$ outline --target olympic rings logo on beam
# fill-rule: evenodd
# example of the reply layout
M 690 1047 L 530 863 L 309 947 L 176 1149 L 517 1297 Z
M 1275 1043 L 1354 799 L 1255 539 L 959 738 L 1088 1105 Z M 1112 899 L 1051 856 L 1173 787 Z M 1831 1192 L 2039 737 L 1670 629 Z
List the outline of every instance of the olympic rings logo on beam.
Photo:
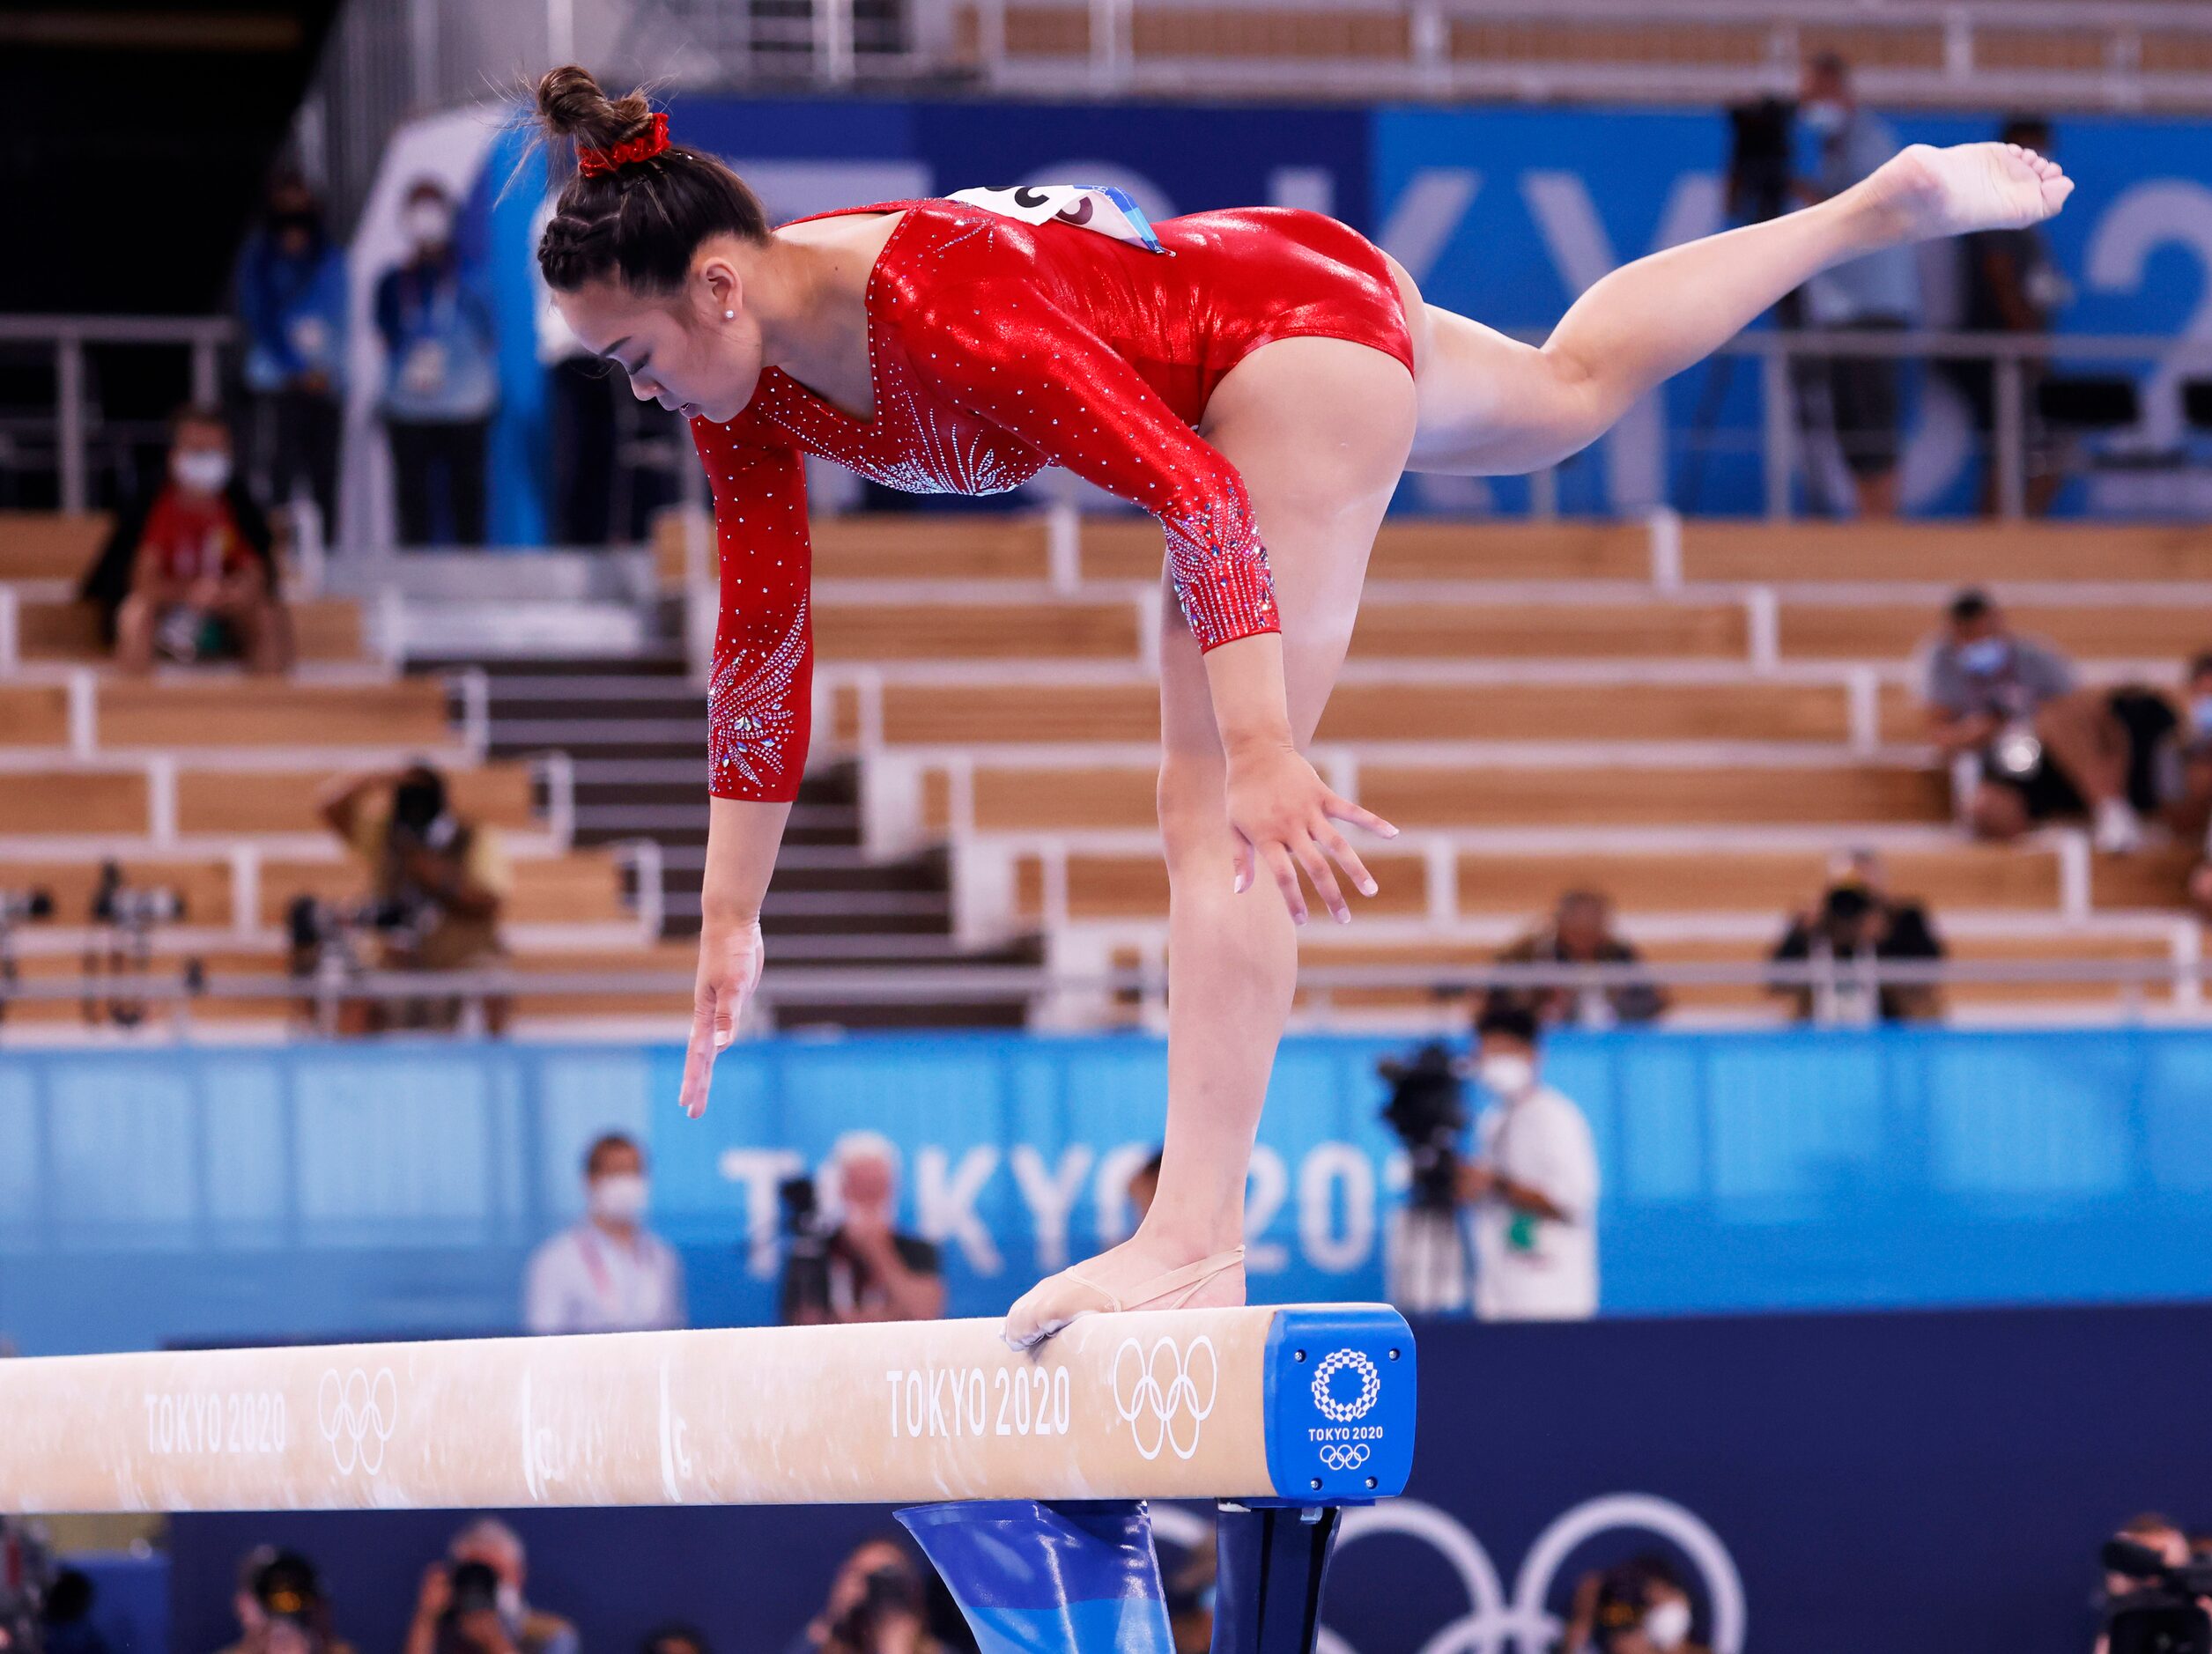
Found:
M 359 1469 L 372 1476 L 381 1473 L 386 1448 L 396 1428 L 398 1407 L 396 1378 L 389 1368 L 379 1368 L 374 1377 L 359 1367 L 342 1376 L 337 1369 L 326 1370 L 318 1385 L 317 1416 L 320 1431 L 332 1451 L 337 1469 L 348 1476 Z
M 1134 1443 L 1141 1457 L 1150 1461 L 1171 1447 L 1178 1458 L 1188 1460 L 1197 1451 L 1201 1427 L 1216 1405 L 1218 1380 L 1218 1357 L 1209 1336 L 1200 1335 L 1183 1349 L 1170 1337 L 1161 1337 L 1148 1352 L 1136 1337 L 1125 1338 L 1115 1353 L 1109 1377 L 1118 1416 L 1131 1426 Z
M 1332 1443 L 1323 1444 L 1318 1450 L 1319 1458 L 1325 1467 L 1336 1472 L 1344 1472 L 1355 1469 L 1365 1464 L 1371 1456 L 1371 1447 L 1365 1442 L 1348 1444 Z
M 1364 1418 L 1374 1408 L 1380 1397 L 1380 1381 L 1375 1362 L 1365 1354 L 1350 1348 L 1339 1348 L 1321 1361 L 1312 1379 L 1311 1392 L 1317 1409 L 1334 1423 L 1348 1424 Z M 1350 1370 L 1360 1383 L 1358 1395 L 1349 1402 L 1337 1400 L 1331 1384 L 1338 1372 Z

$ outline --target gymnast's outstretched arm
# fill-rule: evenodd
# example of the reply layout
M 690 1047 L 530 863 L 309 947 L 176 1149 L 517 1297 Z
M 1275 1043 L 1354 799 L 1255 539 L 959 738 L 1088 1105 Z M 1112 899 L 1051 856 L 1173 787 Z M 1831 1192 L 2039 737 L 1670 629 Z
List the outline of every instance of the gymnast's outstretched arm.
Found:
M 1541 348 L 1520 343 L 1469 319 L 1428 305 L 1415 318 L 1420 419 L 1408 469 L 1463 474 L 1499 474 L 1537 469 L 1565 459 L 1597 439 L 1648 391 L 1721 346 L 1787 293 L 1822 270 L 1868 253 L 1941 236 L 2033 224 L 2055 214 L 2074 186 L 2054 162 L 2016 145 L 1986 142 L 1941 149 L 1912 144 L 1858 185 L 1812 207 L 1668 248 L 1616 269 L 1582 292 Z

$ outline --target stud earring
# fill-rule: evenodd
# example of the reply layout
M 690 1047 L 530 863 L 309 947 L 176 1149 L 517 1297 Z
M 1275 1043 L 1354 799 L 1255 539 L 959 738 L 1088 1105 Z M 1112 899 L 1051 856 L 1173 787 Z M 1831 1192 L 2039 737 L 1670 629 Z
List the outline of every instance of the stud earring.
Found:
M 724 316 L 726 320 L 734 320 L 736 313 L 733 309 L 726 309 L 724 313 Z

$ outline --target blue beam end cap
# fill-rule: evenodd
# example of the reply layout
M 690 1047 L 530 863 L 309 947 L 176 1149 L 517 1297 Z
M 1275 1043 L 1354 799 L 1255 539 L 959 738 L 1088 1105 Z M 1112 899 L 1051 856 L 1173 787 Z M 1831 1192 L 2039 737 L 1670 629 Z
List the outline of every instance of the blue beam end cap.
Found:
M 1417 1366 L 1414 1339 L 1403 1317 L 1386 1304 L 1286 1307 L 1276 1317 L 1269 1334 L 1264 1398 L 1268 1466 L 1277 1499 L 1289 1504 L 1332 1505 L 1370 1503 L 1403 1492 L 1411 1470 L 1416 1429 Z

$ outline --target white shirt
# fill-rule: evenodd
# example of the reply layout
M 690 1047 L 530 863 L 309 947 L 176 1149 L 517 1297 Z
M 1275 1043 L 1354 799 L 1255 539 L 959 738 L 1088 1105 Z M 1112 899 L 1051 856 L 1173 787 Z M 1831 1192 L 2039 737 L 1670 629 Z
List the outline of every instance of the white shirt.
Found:
M 673 1329 L 688 1325 L 681 1261 L 665 1243 L 640 1228 L 627 1245 L 586 1221 L 546 1240 L 530 1258 L 525 1281 L 524 1325 L 531 1333 L 565 1333 Z
M 1484 1320 L 1587 1318 L 1595 1315 L 1598 1297 L 1595 1222 L 1599 1175 L 1592 1134 L 1581 1111 L 1557 1091 L 1540 1085 L 1519 1101 L 1486 1109 L 1476 1123 L 1483 1158 L 1499 1177 L 1537 1191 L 1566 1216 L 1558 1221 L 1520 1212 L 1498 1195 L 1482 1200 L 1475 1208 L 1476 1314 Z

